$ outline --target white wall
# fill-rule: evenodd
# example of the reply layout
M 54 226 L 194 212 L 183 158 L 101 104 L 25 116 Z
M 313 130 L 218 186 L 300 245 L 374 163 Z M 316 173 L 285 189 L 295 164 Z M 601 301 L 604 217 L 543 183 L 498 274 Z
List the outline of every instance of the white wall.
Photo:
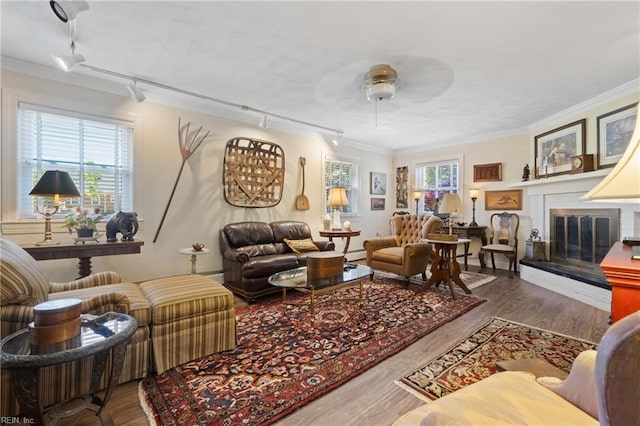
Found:
M 227 223 L 248 220 L 266 221 L 283 220 L 299 220 L 308 222 L 316 239 L 321 228 L 322 208 L 322 160 L 327 155 L 353 159 L 360 165 L 359 217 L 349 218 L 354 229 L 361 229 L 362 235 L 351 240 L 350 251 L 361 250 L 364 238 L 387 232 L 393 198 L 391 191 L 387 191 L 387 210 L 371 212 L 368 178 L 371 171 L 388 173 L 388 185 L 392 185 L 391 156 L 342 145 L 337 147 L 318 137 L 301 136 L 250 125 L 205 114 L 146 102 L 138 104 L 125 97 L 2 70 L 2 116 L 1 231 L 3 235 L 21 244 L 31 244 L 42 239 L 44 228 L 43 221 L 18 221 L 15 205 L 15 109 L 19 100 L 77 111 L 135 120 L 135 182 L 136 190 L 135 207 L 142 225 L 136 237 L 145 241 L 141 254 L 92 258 L 93 270 L 117 270 L 125 280 L 138 281 L 175 274 L 186 273 L 190 270 L 188 258 L 177 251 L 197 241 L 203 242 L 212 252 L 198 257 L 198 272 L 213 273 L 221 271 L 222 263 L 218 245 L 218 232 Z M 278 143 L 285 151 L 285 172 L 284 193 L 281 201 L 276 207 L 254 209 L 233 207 L 224 201 L 222 182 L 223 157 L 226 141 L 237 136 L 253 137 Z M 152 242 L 179 170 L 181 159 L 177 139 L 178 117 L 194 126 L 203 126 L 203 130 L 211 130 L 211 136 L 187 162 L 157 242 Z M 55 281 L 73 279 L 77 276 L 76 259 L 39 262 L 48 278 Z M 307 159 L 305 193 L 310 201 L 310 211 L 295 210 L 295 200 L 301 191 L 301 172 L 299 162 L 301 155 Z M 71 237 L 60 226 L 60 220 L 52 224 L 55 240 L 71 243 Z M 339 238 L 336 242 L 337 249 L 342 250 L 343 243 Z

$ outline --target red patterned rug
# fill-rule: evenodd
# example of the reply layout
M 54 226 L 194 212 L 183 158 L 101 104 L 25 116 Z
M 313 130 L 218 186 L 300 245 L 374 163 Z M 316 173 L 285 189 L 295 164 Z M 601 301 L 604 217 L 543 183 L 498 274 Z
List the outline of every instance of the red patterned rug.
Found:
M 390 356 L 400 351 L 435 329 L 487 301 L 474 296 L 460 295 L 453 301 L 447 288 L 433 289 L 423 293 L 416 293 L 399 280 L 375 276 L 373 283 L 365 282 L 366 304 L 361 310 L 357 304 L 343 302 L 320 304 L 331 295 L 320 298 L 313 327 L 308 306 L 291 306 L 284 310 L 279 300 L 248 306 L 237 311 L 238 346 L 235 350 L 203 357 L 170 370 L 158 376 L 142 379 L 140 386 L 140 401 L 152 425 L 183 425 L 240 424 L 247 425 L 270 424 L 360 374 Z M 357 286 L 336 291 L 334 298 L 339 299 L 357 297 Z M 293 292 L 291 301 L 305 301 L 308 296 Z
M 432 400 L 439 398 L 498 372 L 495 362 L 528 358 L 542 358 L 556 367 L 568 373 L 575 358 L 580 352 L 598 347 L 594 343 L 499 318 L 492 318 L 489 322 L 436 358 L 401 379 L 401 383 L 408 386 L 412 392 Z

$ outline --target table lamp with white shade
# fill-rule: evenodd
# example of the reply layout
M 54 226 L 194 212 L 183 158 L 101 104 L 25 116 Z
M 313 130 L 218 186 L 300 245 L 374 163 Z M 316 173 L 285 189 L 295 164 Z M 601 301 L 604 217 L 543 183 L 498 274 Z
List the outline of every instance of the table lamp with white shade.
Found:
M 452 233 L 453 218 L 459 216 L 459 213 L 462 209 L 462 202 L 458 194 L 450 193 L 444 195 L 441 203 L 438 209 L 438 213 L 449 213 L 449 235 L 453 234 Z
M 331 226 L 332 230 L 342 230 L 339 207 L 344 207 L 350 205 L 346 193 L 346 189 L 342 187 L 335 187 L 329 189 L 329 195 L 327 205 L 328 206 L 333 208 L 333 215 L 332 222 Z
M 29 194 L 33 196 L 53 197 L 53 210 L 49 211 L 41 211 L 36 202 L 36 210 L 41 214 L 45 216 L 45 231 L 44 240 L 35 244 L 37 245 L 49 245 L 60 244 L 52 239 L 51 228 L 51 216 L 57 212 L 59 208 L 59 201 L 60 197 L 78 197 L 81 195 L 69 174 L 65 172 L 57 170 L 47 170 L 41 177 Z

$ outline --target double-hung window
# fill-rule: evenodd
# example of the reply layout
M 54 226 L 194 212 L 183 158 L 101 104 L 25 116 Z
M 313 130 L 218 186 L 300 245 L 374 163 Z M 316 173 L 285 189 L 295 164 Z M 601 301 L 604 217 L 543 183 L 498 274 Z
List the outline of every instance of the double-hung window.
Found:
M 415 172 L 416 186 L 417 190 L 421 192 L 421 196 L 418 202 L 418 209 L 419 213 L 434 212 L 437 210 L 437 204 L 443 195 L 449 193 L 459 193 L 459 162 L 454 160 L 434 163 L 420 164 L 416 166 Z
M 358 211 L 357 200 L 357 193 L 358 187 L 357 183 L 358 171 L 357 164 L 347 160 L 331 158 L 326 158 L 324 165 L 324 180 L 325 194 L 324 203 L 326 213 L 331 213 L 334 208 L 338 208 L 342 215 L 349 216 L 356 216 Z M 334 187 L 342 187 L 346 189 L 347 198 L 349 205 L 343 207 L 331 207 L 327 206 L 329 194 L 329 190 Z
M 59 216 L 65 215 L 78 207 L 93 209 L 98 208 L 105 214 L 121 211 L 130 211 L 133 207 L 133 124 L 129 122 L 53 109 L 20 102 L 18 110 L 18 129 L 19 163 L 18 172 L 19 214 L 21 218 L 31 218 L 36 216 L 34 199 L 28 194 L 45 170 L 57 170 L 69 172 L 81 195 L 79 198 L 60 198 Z

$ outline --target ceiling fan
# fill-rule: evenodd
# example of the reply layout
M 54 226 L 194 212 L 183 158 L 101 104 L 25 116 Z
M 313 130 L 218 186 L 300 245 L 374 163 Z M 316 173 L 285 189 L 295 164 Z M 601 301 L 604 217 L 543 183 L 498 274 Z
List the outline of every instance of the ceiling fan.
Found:
M 397 79 L 397 73 L 394 68 L 387 64 L 379 64 L 371 67 L 365 75 L 362 88 L 368 100 L 372 102 L 377 102 L 390 99 L 395 95 Z

